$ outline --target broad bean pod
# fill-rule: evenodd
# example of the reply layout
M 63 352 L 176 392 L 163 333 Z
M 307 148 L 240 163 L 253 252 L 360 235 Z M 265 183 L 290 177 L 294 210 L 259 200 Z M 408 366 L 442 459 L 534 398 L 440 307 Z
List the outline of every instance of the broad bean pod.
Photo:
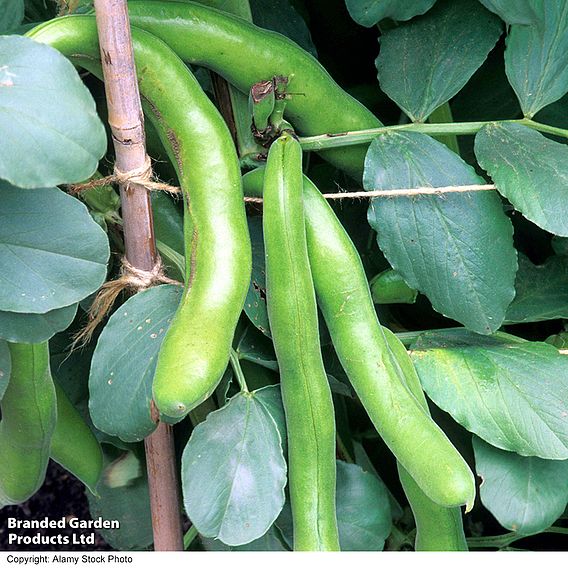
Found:
M 409 473 L 403 468 L 401 464 L 397 462 L 399 477 L 413 513 L 416 525 L 415 551 L 467 551 L 468 547 L 464 532 L 460 507 L 442 507 L 431 500 L 421 489 Z M 410 358 L 404 346 L 390 330 L 384 329 L 385 336 L 393 354 L 397 359 L 403 372 L 405 383 L 425 411 L 429 413 L 428 406 L 418 376 Z
M 71 473 L 87 486 L 92 493 L 96 493 L 96 487 L 101 475 L 103 466 L 103 455 L 101 446 L 90 428 L 70 401 L 61 387 L 55 382 L 55 387 L 57 402 L 57 421 L 51 444 L 50 457 Z
M 56 424 L 56 394 L 50 371 L 48 342 L 34 344 L 9 343 L 12 366 L 8 387 L 1 402 L 2 419 L 0 423 L 0 507 L 22 503 L 31 497 L 41 486 L 44 480 L 49 459 L 51 443 Z
M 289 77 L 288 92 L 292 94 L 287 102 L 285 116 L 301 135 L 333 133 L 379 127 L 383 125 L 369 110 L 339 87 L 330 75 L 315 58 L 285 36 L 259 27 L 224 12 L 192 2 L 167 2 L 156 0 L 136 0 L 129 3 L 129 12 L 132 24 L 148 31 L 162 39 L 185 61 L 212 69 L 247 95 L 253 84 L 280 76 Z M 321 156 L 357 179 L 361 177 L 367 147 L 363 145 L 322 151 Z
M 472 507 L 475 496 L 475 480 L 467 464 L 443 432 L 430 417 L 404 382 L 404 373 L 386 338 L 382 327 L 378 321 L 364 270 L 358 253 L 347 233 L 322 195 L 308 179 L 304 178 L 304 206 L 309 260 L 318 302 L 323 314 L 339 359 L 376 429 L 397 459 L 431 500 L 444 507 L 454 507 L 466 504 L 468 509 Z M 262 168 L 243 176 L 245 193 L 257 196 L 261 194 Z
M 331 551 L 339 549 L 335 502 L 336 469 L 335 458 L 335 427 L 332 397 L 322 359 L 319 339 L 316 301 L 307 252 L 302 193 L 302 153 L 298 142 L 288 134 L 277 139 L 270 148 L 264 181 L 264 208 L 263 225 L 266 261 L 267 304 L 272 336 L 280 371 L 281 387 L 288 433 L 289 483 L 293 522 L 295 550 Z
M 186 288 L 180 305 L 165 337 L 159 354 L 153 389 L 154 400 L 161 413 L 168 417 L 181 418 L 211 395 L 227 367 L 234 331 L 245 300 L 251 274 L 251 249 L 245 211 L 238 158 L 227 126 L 186 65 L 159 39 L 144 31 L 133 28 L 132 35 L 139 85 L 145 111 L 152 120 L 176 168 L 184 195 L 185 209 L 184 221 L 186 272 Z M 28 35 L 37 41 L 51 45 L 78 64 L 90 69 L 100 58 L 95 20 L 94 16 L 69 16 L 50 21 L 35 28 Z

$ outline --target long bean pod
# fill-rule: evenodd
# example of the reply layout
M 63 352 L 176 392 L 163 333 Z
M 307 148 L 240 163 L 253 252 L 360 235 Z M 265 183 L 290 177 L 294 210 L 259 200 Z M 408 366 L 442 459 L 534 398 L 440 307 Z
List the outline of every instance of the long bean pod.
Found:
M 302 193 L 302 153 L 299 144 L 291 136 L 285 135 L 276 140 L 269 152 L 264 183 L 264 213 L 263 222 L 266 262 L 267 300 L 270 325 L 280 371 L 281 386 L 288 433 L 290 494 L 294 529 L 294 550 L 339 550 L 335 503 L 336 465 L 335 460 L 335 428 L 332 398 L 322 359 L 319 339 L 316 301 L 307 252 Z
M 12 365 L 9 383 L 1 403 L 2 419 L 0 423 L 0 506 L 19 504 L 30 498 L 40 487 L 44 480 L 49 458 L 51 442 L 56 423 L 56 395 L 50 371 L 48 342 L 36 344 L 9 344 Z
M 238 160 L 229 131 L 221 116 L 184 63 L 159 39 L 141 30 L 133 29 L 132 37 L 139 84 L 145 111 L 153 121 L 177 171 L 185 202 L 184 229 L 185 234 L 186 288 L 183 298 L 162 344 L 155 374 L 153 392 L 157 408 L 167 416 L 179 419 L 211 395 L 227 367 L 234 331 L 243 306 L 250 279 L 251 253 Z M 51 45 L 81 65 L 92 69 L 92 62 L 100 60 L 95 21 L 93 16 L 73 16 L 53 20 L 37 27 L 27 35 L 38 41 Z
M 443 507 L 434 502 L 426 495 L 408 472 L 397 462 L 399 477 L 413 513 L 416 526 L 415 551 L 467 551 L 468 547 L 464 532 L 460 507 Z M 416 371 L 401 341 L 389 329 L 384 329 L 385 336 L 392 352 L 401 366 L 405 383 L 425 411 L 429 413 L 428 406 Z
M 304 197 L 307 243 L 316 295 L 340 361 L 375 427 L 398 460 L 414 479 L 427 496 L 439 505 L 453 507 L 465 504 L 471 508 L 475 495 L 475 481 L 471 471 L 459 453 L 404 383 L 404 374 L 396 357 L 391 350 L 377 318 L 366 277 L 357 251 L 347 233 L 322 195 L 308 179 L 304 178 Z M 244 176 L 245 193 L 260 195 L 263 172 L 260 168 Z
M 57 402 L 57 421 L 51 444 L 50 457 L 65 468 L 82 482 L 94 493 L 102 472 L 103 464 L 103 456 L 101 446 L 91 430 L 69 399 L 61 387 L 55 382 L 55 387 Z
M 260 28 L 237 17 L 194 2 L 166 2 L 157 0 L 137 0 L 128 3 L 132 24 L 148 31 L 162 39 L 185 61 L 210 68 L 247 95 L 253 84 L 279 76 L 285 76 L 289 78 L 288 91 L 291 95 L 286 106 L 286 117 L 300 134 L 307 135 L 340 132 L 378 127 L 383 125 L 369 110 L 339 87 L 330 75 L 313 56 L 281 34 Z M 367 145 L 321 151 L 323 157 L 356 178 L 361 176 Z

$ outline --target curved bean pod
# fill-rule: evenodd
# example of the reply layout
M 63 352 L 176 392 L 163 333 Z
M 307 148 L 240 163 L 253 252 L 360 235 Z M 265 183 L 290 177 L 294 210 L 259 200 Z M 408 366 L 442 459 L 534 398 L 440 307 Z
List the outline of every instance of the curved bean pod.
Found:
M 454 507 L 466 504 L 469 510 L 475 498 L 475 479 L 466 462 L 404 383 L 404 374 L 386 339 L 376 315 L 367 280 L 359 255 L 351 240 L 331 208 L 318 190 L 308 179 L 304 178 L 304 201 L 308 250 L 313 280 L 319 304 L 329 329 L 332 340 L 341 363 L 375 427 L 398 460 L 430 499 L 445 507 Z M 243 176 L 245 192 L 259 196 L 263 171 L 259 169 Z
M 162 39 L 185 61 L 210 68 L 247 95 L 253 84 L 281 75 L 289 77 L 288 92 L 293 94 L 286 104 L 285 116 L 303 136 L 380 127 L 382 123 L 369 110 L 339 87 L 329 74 L 314 57 L 285 36 L 259 27 L 221 11 L 192 2 L 167 2 L 151 0 L 129 1 L 129 12 L 132 24 L 148 31 Z M 322 157 L 356 178 L 361 178 L 367 145 L 321 151 Z
M 185 201 L 184 229 L 185 233 L 186 292 L 164 339 L 159 355 L 153 389 L 154 399 L 159 410 L 168 417 L 180 419 L 212 394 L 227 367 L 234 331 L 246 297 L 251 274 L 251 249 L 245 211 L 238 159 L 228 128 L 185 64 L 159 39 L 141 30 L 132 29 L 133 43 L 139 83 L 144 109 L 153 121 L 163 142 L 176 166 Z M 84 67 L 92 67 L 92 62 L 100 59 L 94 16 L 70 16 L 50 21 L 35 28 L 28 35 L 38 41 L 51 45 Z
M 449 508 L 440 506 L 427 497 L 409 473 L 403 468 L 401 464 L 397 463 L 400 479 L 414 516 L 416 525 L 415 551 L 467 551 L 468 547 L 464 532 L 460 507 Z M 393 354 L 397 359 L 402 369 L 406 386 L 412 393 L 425 411 L 429 413 L 428 406 L 418 376 L 405 348 L 395 335 L 387 329 L 383 328 L 385 336 Z

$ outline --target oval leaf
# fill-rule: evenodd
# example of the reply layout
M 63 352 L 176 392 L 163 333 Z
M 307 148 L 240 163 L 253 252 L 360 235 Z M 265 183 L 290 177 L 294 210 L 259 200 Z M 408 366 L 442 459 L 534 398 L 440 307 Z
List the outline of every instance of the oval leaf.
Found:
M 248 326 L 238 344 L 237 351 L 241 360 L 246 360 L 275 371 L 279 369 L 272 341 L 264 335 L 260 333 L 252 326 Z
M 397 21 L 408 20 L 417 15 L 423 14 L 433 6 L 436 0 L 405 0 L 403 3 L 398 0 L 346 0 L 346 5 L 350 15 L 354 21 L 363 26 L 367 27 L 371 27 L 378 23 L 385 18 L 390 18 Z
M 519 5 L 512 14 L 505 53 L 506 72 L 508 79 L 516 93 L 525 116 L 532 117 L 545 106 L 561 98 L 568 90 L 568 0 L 540 1 L 515 0 L 514 4 Z M 512 21 L 528 20 L 530 17 L 531 25 L 517 25 Z
M 0 180 L 0 264 L 3 268 L 0 274 L 0 310 L 24 313 L 44 313 L 76 303 L 98 289 L 105 280 L 109 251 L 109 246 L 106 234 L 91 217 L 85 205 L 56 188 L 43 188 L 28 192 Z
M 514 299 L 507 310 L 506 317 L 506 323 L 518 323 L 535 322 L 554 319 L 568 318 L 568 288 L 566 284 L 568 280 L 568 258 L 561 256 L 551 256 L 543 265 L 535 265 L 523 255 L 519 255 L 519 269 L 517 273 L 515 284 L 516 294 Z
M 483 504 L 505 528 L 526 535 L 537 534 L 552 525 L 561 515 L 568 504 L 568 461 L 546 460 L 534 457 L 522 457 L 515 453 L 504 451 L 494 447 L 474 436 L 473 443 L 477 473 L 483 480 L 480 489 L 480 496 Z
M 255 393 L 240 393 L 231 399 L 225 407 L 208 415 L 207 419 L 196 427 L 184 451 L 182 461 L 182 483 L 186 513 L 201 535 L 212 538 L 217 538 L 227 545 L 236 546 L 249 543 L 263 536 L 279 514 L 285 501 L 286 467 L 277 426 L 263 404 L 257 400 Z
M 0 34 L 6 33 L 18 27 L 24 18 L 24 0 L 3 0 L 0 4 Z
M 383 550 L 384 544 L 390 534 L 392 526 L 391 512 L 388 494 L 383 483 L 372 474 L 365 471 L 358 465 L 337 461 L 337 487 L 336 494 L 337 518 L 341 551 L 378 551 Z
M 78 305 L 74 304 L 72 305 L 47 312 L 44 314 L 31 314 L 0 311 L 0 338 L 13 342 L 24 343 L 39 343 L 48 340 L 57 333 L 66 329 L 72 322 L 75 317 Z
M 233 551 L 238 552 L 285 552 L 291 550 L 284 545 L 282 539 L 278 533 L 278 529 L 273 525 L 263 536 L 245 545 L 239 546 L 230 546 L 223 544 L 220 540 L 205 538 L 201 537 L 201 541 L 206 551 L 225 552 Z
M 479 0 L 485 7 L 500 16 L 506 22 L 510 24 L 532 24 L 538 22 L 538 16 L 534 9 L 533 5 L 537 5 L 529 0 Z
M 99 159 L 105 154 L 107 146 L 105 129 L 97 114 L 94 101 L 72 64 L 56 50 L 25 37 L 7 36 L 0 39 L 0 129 L 2 136 L 0 146 L 0 177 L 20 187 L 33 188 L 78 182 L 88 178 L 96 171 Z
M 264 406 L 264 408 L 273 420 L 277 428 L 280 438 L 283 453 L 287 454 L 287 435 L 285 415 L 280 386 L 281 385 L 277 384 L 264 387 L 254 391 L 255 399 L 258 403 Z
M 89 407 L 94 425 L 100 430 L 128 442 L 140 441 L 154 431 L 156 425 L 151 416 L 152 384 L 158 353 L 163 339 L 179 303 L 182 291 L 181 287 L 164 284 L 139 293 L 126 301 L 111 317 L 100 335 L 93 357 L 89 379 L 90 400 Z
M 479 131 L 475 139 L 475 153 L 481 167 L 486 170 L 493 180 L 499 192 L 507 198 L 518 211 L 541 228 L 561 236 L 568 236 L 568 146 L 552 141 L 533 129 L 518 124 L 492 123 Z
M 0 401 L 1 401 L 8 385 L 11 369 L 11 358 L 9 350 L 8 345 L 4 340 L 0 340 Z
M 412 348 L 412 358 L 425 390 L 430 398 L 465 428 L 496 447 L 523 455 L 559 460 L 568 459 L 568 358 L 559 354 L 554 347 L 546 343 L 530 342 L 502 333 L 489 337 L 482 337 L 464 330 L 452 330 L 445 332 L 428 332 L 421 335 Z
M 376 63 L 381 89 L 415 122 L 424 122 L 433 111 L 458 93 L 484 61 L 502 33 L 502 22 L 475 0 L 440 0 L 426 15 L 389 30 L 382 34 L 380 41 L 381 48 Z
M 511 223 L 504 213 L 499 196 L 490 192 L 471 192 L 438 196 L 426 195 L 373 199 L 368 212 L 369 223 L 377 232 L 377 242 L 392 266 L 400 273 L 409 286 L 426 294 L 436 310 L 479 333 L 490 333 L 498 329 L 503 321 L 506 309 L 514 296 L 514 281 L 517 264 L 513 244 Z M 415 133 L 390 133 L 380 136 L 372 142 L 366 157 L 363 182 L 366 190 L 450 186 L 483 183 L 470 166 L 442 144 L 423 134 Z

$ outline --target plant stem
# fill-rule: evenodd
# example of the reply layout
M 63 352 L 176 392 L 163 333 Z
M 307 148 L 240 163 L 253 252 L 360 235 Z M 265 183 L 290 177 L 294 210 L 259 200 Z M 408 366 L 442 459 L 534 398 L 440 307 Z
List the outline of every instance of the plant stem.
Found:
M 123 172 L 142 169 L 147 162 L 144 127 L 133 53 L 126 0 L 94 0 L 108 110 L 108 121 L 111 128 L 116 156 L 116 167 Z M 173 432 L 170 426 L 164 423 L 159 423 L 154 433 L 145 439 L 146 456 L 155 550 L 183 550 L 180 504 L 174 449 Z M 150 194 L 143 186 L 132 183 L 120 187 L 126 258 L 132 266 L 149 272 L 155 266 L 157 258 L 154 236 Z
M 183 542 L 184 550 L 188 550 L 191 545 L 193 542 L 198 536 L 198 532 L 196 528 L 192 525 L 185 534 L 183 540 Z
M 388 126 L 371 129 L 349 132 L 325 134 L 299 138 L 303 151 L 314 150 L 321 150 L 369 143 L 378 136 L 390 132 L 402 132 L 406 131 L 424 133 L 432 136 L 455 135 L 470 135 L 475 134 L 486 125 L 510 123 L 523 125 L 541 132 L 568 138 L 568 129 L 561 128 L 536 122 L 527 118 L 521 119 L 494 121 L 487 121 L 452 123 L 439 123 L 435 124 L 425 123 L 416 123 Z
M 433 124 L 448 123 L 452 123 L 454 122 L 451 108 L 448 102 L 446 102 L 432 112 L 428 118 L 428 122 Z M 460 151 L 457 136 L 454 134 L 450 135 L 442 135 L 435 137 L 438 141 L 444 144 L 451 150 L 458 155 L 460 155 Z
M 231 349 L 230 358 L 230 362 L 242 392 L 247 393 L 249 392 L 244 375 L 237 352 L 233 349 Z
M 563 534 L 568 535 L 568 528 L 552 526 L 545 531 L 543 531 L 549 533 L 554 534 Z
M 468 545 L 472 548 L 494 548 L 501 549 L 508 546 L 516 541 L 536 535 L 525 535 L 514 532 L 510 532 L 502 535 L 486 537 L 473 537 L 467 539 Z M 568 528 L 552 526 L 536 534 L 568 534 Z

